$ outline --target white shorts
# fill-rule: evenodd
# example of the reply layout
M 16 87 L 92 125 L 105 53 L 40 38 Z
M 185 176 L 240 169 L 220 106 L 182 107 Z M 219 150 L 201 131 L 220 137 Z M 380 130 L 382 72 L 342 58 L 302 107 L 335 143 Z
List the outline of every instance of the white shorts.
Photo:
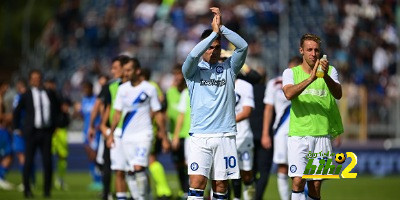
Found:
M 199 137 L 191 136 L 189 140 L 188 173 L 190 175 L 203 175 L 209 179 L 216 180 L 239 179 L 240 175 L 238 163 L 235 136 L 207 137 Z
M 283 164 L 288 165 L 288 134 L 289 126 L 288 128 L 289 123 L 283 123 L 281 127 L 279 127 L 275 135 L 274 136 L 274 141 L 273 158 L 273 162 L 277 164 Z
M 320 152 L 327 153 L 331 154 L 332 152 L 331 140 L 329 136 L 316 137 L 308 136 L 302 137 L 296 136 L 288 137 L 288 149 L 289 149 L 288 153 L 289 171 L 288 175 L 291 177 L 302 177 L 306 167 L 308 160 L 307 156 L 311 152 L 319 154 Z M 319 166 L 319 159 L 326 159 L 325 156 L 321 156 L 314 159 L 313 165 Z M 322 180 L 320 179 L 313 179 L 316 180 Z M 331 158 L 329 155 L 327 158 Z
M 126 157 L 124 153 L 122 142 L 122 140 L 120 137 L 116 136 L 114 136 L 114 145 L 110 150 L 111 168 L 112 170 L 127 171 L 128 171 L 129 167 L 129 163 L 127 162 Z
M 244 138 L 244 140 L 241 140 L 240 145 L 237 141 L 237 144 L 236 142 L 238 155 L 239 161 L 239 169 L 242 170 L 247 171 L 251 171 L 253 167 L 254 149 L 254 143 L 252 138 Z
M 152 138 L 150 137 L 139 138 L 127 137 L 120 138 L 120 134 L 121 129 L 116 129 L 114 135 L 115 135 L 114 140 L 114 147 L 110 149 L 111 165 L 111 169 L 115 170 L 134 171 L 134 165 L 140 165 L 138 166 L 148 167 L 149 158 L 152 142 Z M 138 134 L 141 135 L 148 136 L 147 132 L 142 134 Z

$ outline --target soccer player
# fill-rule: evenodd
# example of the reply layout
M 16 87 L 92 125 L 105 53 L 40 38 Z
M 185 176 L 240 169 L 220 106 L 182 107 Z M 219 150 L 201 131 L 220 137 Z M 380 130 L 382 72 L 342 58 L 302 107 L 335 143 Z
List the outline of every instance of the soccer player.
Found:
M 291 101 L 290 119 L 289 126 L 288 153 L 289 175 L 292 179 L 292 200 L 305 199 L 304 188 L 306 180 L 302 178 L 307 162 L 306 156 L 310 151 L 314 153 L 321 152 L 325 153 L 332 152 L 331 139 L 339 135 L 343 132 L 343 127 L 341 117 L 335 100 L 342 98 L 342 90 L 338 78 L 338 74 L 335 68 L 329 65 L 328 60 L 319 60 L 320 56 L 321 41 L 319 37 L 313 34 L 305 34 L 301 37 L 299 50 L 303 60 L 302 64 L 290 69 L 286 69 L 283 73 L 283 90 L 287 99 Z M 320 193 L 322 180 L 308 180 L 308 199 L 321 199 Z M 316 73 L 319 64 L 324 72 L 323 78 L 317 78 Z M 314 165 L 319 165 L 318 160 L 324 158 L 314 159 Z
M 267 148 L 271 146 L 270 127 L 274 110 L 276 114 L 274 124 L 273 122 L 274 139 L 274 143 L 273 147 L 274 149 L 273 162 L 278 165 L 278 172 L 277 177 L 278 189 L 280 196 L 281 200 L 289 200 L 288 166 L 287 157 L 287 140 L 289 129 L 289 121 L 290 105 L 290 101 L 286 99 L 282 89 L 282 76 L 277 77 L 272 79 L 267 83 L 267 87 L 265 90 L 264 102 L 265 106 L 264 110 L 263 133 L 261 140 L 263 147 Z M 289 62 L 289 68 L 291 68 L 300 65 L 303 59 L 297 56 L 292 58 Z
M 113 107 L 118 89 L 120 85 L 130 80 L 132 76 L 133 72 L 133 65 L 139 63 L 135 60 L 127 56 L 120 56 L 116 59 L 118 59 L 120 65 L 122 66 L 123 72 L 121 79 L 119 79 L 109 84 L 109 86 L 104 93 L 105 97 L 103 102 L 105 107 L 104 114 L 103 112 L 100 128 L 102 132 L 105 137 L 110 133 L 110 125 L 115 111 Z M 115 138 L 115 144 L 114 148 L 110 149 L 111 170 L 115 171 L 116 178 L 115 179 L 115 183 L 116 195 L 117 199 L 126 199 L 127 197 L 126 193 L 125 172 L 127 168 L 126 162 L 118 155 L 123 154 L 123 149 L 120 140 L 121 128 L 121 123 L 120 121 L 119 126 L 114 134 Z
M 94 122 L 96 118 L 100 113 L 100 116 L 103 115 L 104 107 L 104 102 L 106 97 L 109 90 L 110 84 L 116 81 L 120 80 L 123 74 L 123 71 L 120 59 L 127 56 L 120 55 L 112 59 L 111 71 L 113 79 L 109 81 L 106 85 L 104 85 L 100 93 L 97 98 L 92 110 L 90 118 L 88 134 L 89 134 L 89 138 L 94 138 L 96 131 L 99 127 L 96 127 Z M 103 134 L 102 136 L 104 139 L 101 139 L 98 154 L 96 160 L 98 163 L 102 164 L 102 176 L 103 190 L 102 199 L 105 200 L 109 199 L 110 193 L 111 174 L 111 170 L 110 149 L 107 147 L 105 138 L 106 138 L 108 132 L 102 132 Z
M 234 190 L 234 194 L 235 200 L 240 200 L 241 195 L 242 180 L 244 184 L 243 197 L 244 200 L 254 200 L 255 191 L 254 180 L 252 172 L 254 151 L 253 134 L 250 125 L 249 118 L 254 107 L 254 103 L 253 86 L 249 83 L 238 78 L 235 82 L 236 104 L 235 108 L 237 128 L 236 142 L 238 154 L 241 179 L 236 179 L 232 180 Z
M 90 174 L 92 178 L 92 182 L 89 186 L 89 190 L 102 190 L 101 174 L 97 168 L 96 170 L 96 158 L 97 152 L 99 145 L 101 132 L 98 129 L 93 137 L 89 135 L 89 126 L 91 113 L 96 101 L 96 97 L 93 93 L 93 86 L 91 82 L 85 82 L 82 84 L 83 96 L 81 103 L 80 113 L 83 118 L 83 132 L 84 148 L 89 160 L 89 168 Z M 99 115 L 94 122 L 95 126 L 99 126 L 100 120 Z
M 140 65 L 133 65 L 133 74 L 131 80 L 121 85 L 118 89 L 114 105 L 115 112 L 113 117 L 110 134 L 107 138 L 107 144 L 110 148 L 116 145 L 114 138 L 115 131 L 122 115 L 124 118 L 120 135 L 123 152 L 121 156 L 129 165 L 129 170 L 133 171 L 133 175 L 136 181 L 136 191 L 130 191 L 134 199 L 148 199 L 148 178 L 145 170 L 148 166 L 149 160 L 149 155 L 153 137 L 152 121 L 151 117 L 154 112 L 154 117 L 159 129 L 159 135 L 166 139 L 167 137 L 161 113 L 161 105 L 158 99 L 156 88 L 146 81 L 143 81 L 140 77 Z
M 210 9 L 214 15 L 211 25 L 213 30 L 205 30 L 202 35 L 202 41 L 197 44 L 188 55 L 182 67 L 182 71 L 188 87 L 192 112 L 191 111 L 190 145 L 188 157 L 188 172 L 190 180 L 190 186 L 188 199 L 203 199 L 204 193 L 208 179 L 212 179 L 213 199 L 227 199 L 228 179 L 236 179 L 240 178 L 235 137 L 236 133 L 234 81 L 245 61 L 248 46 L 247 42 L 234 32 L 222 25 L 221 14 L 219 8 L 213 7 Z M 232 56 L 222 63 L 218 63 L 221 51 L 221 34 L 231 42 L 236 48 Z

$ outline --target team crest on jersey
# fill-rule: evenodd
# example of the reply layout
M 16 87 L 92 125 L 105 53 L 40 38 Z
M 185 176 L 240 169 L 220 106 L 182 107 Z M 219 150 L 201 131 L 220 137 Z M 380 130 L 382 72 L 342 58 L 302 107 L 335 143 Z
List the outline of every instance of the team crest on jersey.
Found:
M 190 166 L 192 171 L 194 171 L 198 170 L 199 166 L 196 162 L 193 162 Z
M 139 97 L 140 101 L 140 103 L 143 103 L 145 101 L 147 101 L 145 100 L 149 97 L 148 96 L 145 92 L 142 92 Z
M 290 167 L 290 171 L 293 173 L 294 173 L 298 170 L 297 169 L 296 165 L 291 165 Z
M 241 98 L 241 96 L 239 94 L 235 93 L 236 99 L 236 104 L 235 104 L 236 106 L 239 102 Z
M 218 74 L 223 73 L 223 69 L 225 69 L 220 65 L 219 64 L 216 68 L 216 71 Z

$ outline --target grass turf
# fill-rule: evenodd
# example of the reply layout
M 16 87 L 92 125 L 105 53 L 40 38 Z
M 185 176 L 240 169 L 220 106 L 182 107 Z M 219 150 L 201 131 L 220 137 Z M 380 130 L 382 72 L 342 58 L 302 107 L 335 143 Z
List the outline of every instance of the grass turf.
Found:
M 400 175 L 379 178 L 365 175 L 360 177 L 360 175 L 355 179 L 350 179 L 328 180 L 323 183 L 322 196 L 323 199 L 369 199 L 373 200 L 378 199 L 398 199 L 398 196 L 396 192 L 400 184 Z M 66 182 L 68 185 L 68 191 L 62 191 L 52 188 L 52 199 L 83 199 L 87 200 L 94 199 L 99 199 L 100 192 L 89 190 L 90 178 L 89 173 L 79 172 L 69 172 L 66 177 Z M 275 175 L 271 175 L 267 189 L 264 195 L 264 199 L 279 199 L 279 195 L 277 191 L 276 177 Z M 5 200 L 23 199 L 23 194 L 16 189 L 8 191 L 0 189 L 0 199 Z M 173 173 L 168 173 L 167 177 L 174 196 L 176 198 L 179 189 L 179 185 L 177 181 L 177 176 Z M 42 199 L 42 174 L 38 172 L 37 176 L 36 185 L 33 191 L 36 199 Z M 7 180 L 17 186 L 21 182 L 21 175 L 15 171 L 11 171 L 7 176 Z

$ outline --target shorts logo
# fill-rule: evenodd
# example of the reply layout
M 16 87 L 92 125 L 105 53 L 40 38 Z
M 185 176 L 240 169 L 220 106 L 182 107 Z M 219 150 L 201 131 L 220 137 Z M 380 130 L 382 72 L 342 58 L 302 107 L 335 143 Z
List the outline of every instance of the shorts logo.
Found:
M 198 170 L 199 166 L 196 162 L 193 162 L 190 166 L 191 170 L 194 171 Z
M 216 71 L 218 74 L 223 73 L 223 67 L 221 66 L 217 66 L 216 69 Z
M 291 165 L 290 167 L 290 171 L 293 173 L 295 173 L 297 171 L 297 167 L 295 165 Z

